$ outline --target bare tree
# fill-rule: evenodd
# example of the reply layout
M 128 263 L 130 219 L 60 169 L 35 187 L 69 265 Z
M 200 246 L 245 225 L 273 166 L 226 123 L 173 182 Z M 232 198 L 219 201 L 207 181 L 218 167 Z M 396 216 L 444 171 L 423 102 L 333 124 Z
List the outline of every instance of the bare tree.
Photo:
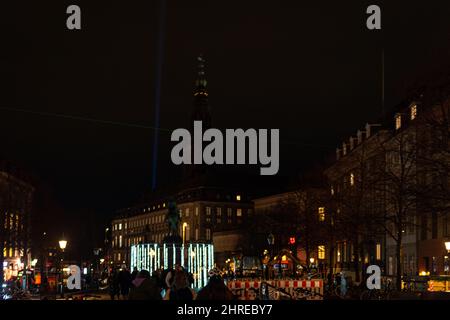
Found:
M 373 222 L 375 217 L 380 214 L 379 208 L 383 205 L 374 186 L 379 177 L 376 168 L 382 164 L 383 160 L 379 152 L 379 137 L 385 137 L 385 133 L 382 132 L 360 144 L 342 161 L 340 166 L 335 168 L 328 174 L 332 189 L 333 211 L 332 219 L 330 223 L 335 240 L 344 240 L 349 241 L 352 245 L 352 259 L 353 269 L 355 273 L 355 281 L 359 282 L 361 278 L 361 258 L 364 253 L 365 245 L 370 240 L 376 239 L 380 234 L 380 230 Z

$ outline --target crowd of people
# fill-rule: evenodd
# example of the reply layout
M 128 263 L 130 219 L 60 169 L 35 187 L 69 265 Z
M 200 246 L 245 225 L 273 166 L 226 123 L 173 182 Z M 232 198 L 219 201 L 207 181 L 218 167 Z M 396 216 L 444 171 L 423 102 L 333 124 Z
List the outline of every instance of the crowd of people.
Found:
M 112 271 L 108 280 L 109 286 L 109 293 L 112 300 L 116 299 L 120 300 L 171 300 L 185 301 L 198 300 L 232 300 L 236 298 L 228 287 L 226 286 L 219 270 L 214 268 L 208 272 L 209 280 L 206 286 L 202 288 L 197 292 L 191 288 L 194 281 L 193 276 L 180 265 L 176 265 L 172 270 L 160 270 L 154 271 L 151 275 L 148 270 L 142 270 L 138 271 L 136 268 L 131 272 L 124 266 L 119 270 Z

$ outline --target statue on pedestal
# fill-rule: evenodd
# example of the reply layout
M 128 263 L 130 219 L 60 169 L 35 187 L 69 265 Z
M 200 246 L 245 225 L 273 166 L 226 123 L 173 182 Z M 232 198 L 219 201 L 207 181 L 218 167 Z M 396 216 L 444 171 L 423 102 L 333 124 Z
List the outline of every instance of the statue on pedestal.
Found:
M 175 201 L 171 200 L 168 203 L 168 212 L 167 212 L 165 221 L 168 223 L 169 231 L 169 235 L 163 240 L 166 242 L 171 242 L 175 243 L 182 242 L 182 240 L 179 234 L 179 225 L 181 221 L 181 218 L 178 211 L 177 206 Z

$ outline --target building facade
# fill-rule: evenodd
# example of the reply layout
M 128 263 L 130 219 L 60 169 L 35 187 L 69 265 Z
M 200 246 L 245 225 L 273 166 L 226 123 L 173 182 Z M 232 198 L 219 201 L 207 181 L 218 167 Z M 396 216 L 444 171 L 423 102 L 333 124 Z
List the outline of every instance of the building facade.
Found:
M 448 256 L 444 248 L 445 239 L 448 239 L 449 219 L 448 204 L 450 204 L 448 171 L 450 157 L 448 140 L 449 132 L 448 121 L 449 101 L 448 97 L 438 100 L 426 91 L 403 103 L 377 124 L 367 124 L 365 128 L 357 132 L 356 137 L 351 137 L 336 150 L 336 157 L 332 164 L 325 170 L 330 186 L 330 193 L 333 199 L 333 211 L 341 225 L 338 232 L 340 240 L 335 243 L 337 248 L 334 259 L 337 263 L 337 268 L 357 273 L 362 271 L 367 264 L 379 264 L 385 275 L 396 277 L 422 274 L 433 275 L 448 273 Z
M 252 215 L 253 204 L 244 194 L 219 188 L 197 187 L 184 190 L 171 197 L 176 201 L 181 220 L 179 226 L 179 234 L 185 242 L 212 242 L 217 249 L 214 253 L 218 264 L 222 263 L 225 252 L 221 251 L 224 246 L 223 240 L 213 236 L 217 233 L 245 229 L 248 223 L 248 218 Z M 168 197 L 166 199 L 122 210 L 112 222 L 111 228 L 112 232 L 112 257 L 115 265 L 125 264 L 129 265 L 131 245 L 145 243 L 162 243 L 165 237 L 169 235 L 169 228 L 166 220 Z
M 31 227 L 30 222 L 31 208 L 34 189 L 31 185 L 12 174 L 8 171 L 3 171 L 0 168 L 0 253 L 0 261 L 2 268 L 2 272 L 0 280 L 7 280 L 18 275 L 18 271 L 28 267 L 31 262 L 30 241 L 30 237 Z
M 262 252 L 270 252 L 272 256 L 276 256 L 280 252 L 287 250 L 291 251 L 291 256 L 297 264 L 307 268 L 312 266 L 319 267 L 324 271 L 328 264 L 329 248 L 328 229 L 330 225 L 331 218 L 328 214 L 329 210 L 329 204 L 327 190 L 321 186 L 316 186 L 304 185 L 292 191 L 267 196 L 254 199 L 256 223 L 260 235 L 259 239 L 259 243 L 263 245 L 259 250 Z M 274 237 L 271 245 L 269 235 Z

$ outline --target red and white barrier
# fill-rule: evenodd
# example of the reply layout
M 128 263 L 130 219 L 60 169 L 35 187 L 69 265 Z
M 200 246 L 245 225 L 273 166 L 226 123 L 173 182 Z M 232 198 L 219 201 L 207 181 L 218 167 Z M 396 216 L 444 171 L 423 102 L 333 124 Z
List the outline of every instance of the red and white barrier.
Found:
M 300 288 L 309 293 L 304 296 L 308 299 L 322 299 L 323 295 L 323 279 L 312 279 L 310 280 L 274 280 L 264 281 L 269 285 L 278 289 L 281 289 L 295 298 L 300 296 L 295 289 Z M 260 291 L 262 280 L 233 280 L 227 282 L 228 288 L 236 294 L 241 292 L 240 297 L 246 301 L 249 296 L 249 291 Z

